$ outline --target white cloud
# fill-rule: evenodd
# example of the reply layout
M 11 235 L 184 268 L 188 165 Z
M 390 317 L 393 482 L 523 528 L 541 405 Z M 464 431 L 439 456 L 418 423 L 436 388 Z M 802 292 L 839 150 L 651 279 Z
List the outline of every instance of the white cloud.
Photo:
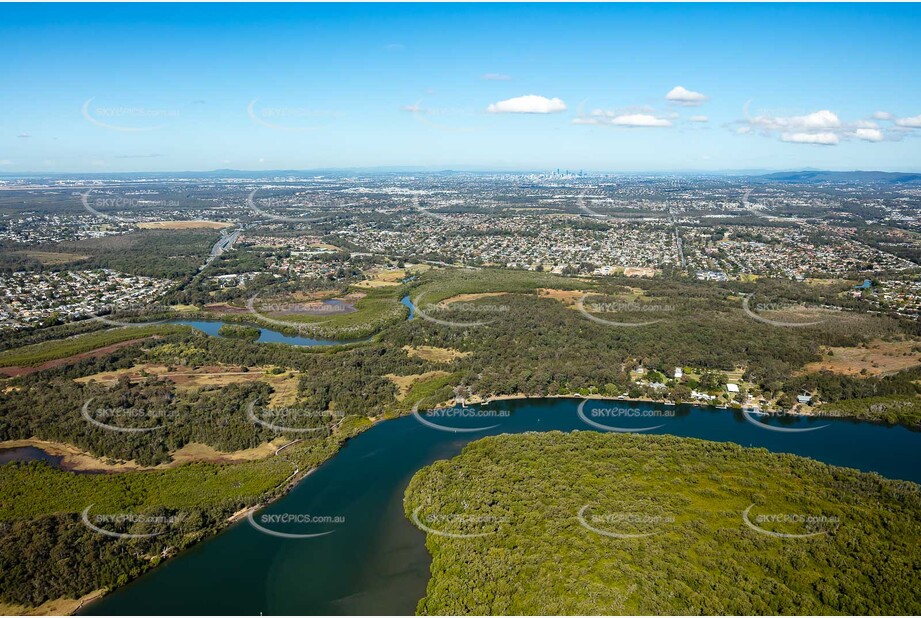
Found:
M 13 163 L 13 161 L 8 159 L 3 159 L 1 160 L 0 161 L 0 165 L 12 165 Z
M 840 120 L 836 114 L 828 110 L 821 110 L 802 116 L 780 117 L 763 115 L 749 119 L 750 124 L 769 130 L 804 131 L 808 131 L 837 128 L 841 126 Z
M 873 114 L 873 118 L 879 120 L 883 120 L 887 121 L 893 119 L 893 115 L 891 113 L 883 111 L 878 111 Z
M 806 144 L 829 145 L 837 145 L 839 142 L 838 134 L 831 132 L 809 133 L 799 132 L 794 133 L 782 133 L 781 140 L 785 142 Z
M 511 80 L 511 77 L 507 75 L 498 73 L 487 73 L 482 76 L 482 79 L 490 81 L 507 81 Z
M 600 125 L 610 125 L 628 127 L 668 127 L 672 126 L 672 122 L 666 118 L 647 113 L 621 113 L 596 109 L 588 116 L 581 115 L 573 119 L 573 123 L 577 124 Z
M 884 138 L 883 133 L 879 129 L 873 128 L 858 128 L 855 132 L 855 136 L 859 139 L 871 142 L 881 142 Z
M 487 107 L 487 111 L 491 113 L 520 113 L 543 114 L 562 112 L 567 109 L 566 104 L 560 98 L 548 98 L 536 95 L 526 95 L 501 101 L 491 104 Z
M 750 134 L 751 132 L 751 127 L 749 126 L 741 126 L 736 129 L 736 133 L 742 135 Z
M 765 114 L 749 117 L 737 124 L 741 125 L 735 132 L 752 133 L 756 131 L 766 137 L 778 137 L 782 141 L 790 143 L 828 145 L 836 145 L 844 141 L 856 139 L 869 142 L 885 141 L 886 136 L 874 120 L 862 119 L 851 122 L 842 121 L 837 114 L 825 109 L 802 115 L 790 116 L 780 116 Z M 879 118 L 881 113 L 874 114 L 874 118 Z M 918 124 L 921 126 L 921 116 Z
M 681 86 L 676 86 L 666 94 L 665 98 L 671 102 L 681 105 L 688 106 L 697 106 L 702 104 L 709 98 L 701 93 L 689 90 Z
M 921 115 L 913 117 L 901 118 L 895 120 L 895 124 L 900 127 L 909 128 L 921 128 Z
M 420 113 L 424 111 L 419 102 L 411 105 L 403 105 L 400 110 L 412 113 Z
M 692 115 L 694 116 L 690 116 L 688 120 L 692 122 L 703 123 L 705 123 L 709 121 L 708 117 L 704 115 Z
M 21 133 L 16 136 L 19 138 L 30 138 L 31 136 L 30 134 L 26 133 Z
M 623 126 L 640 127 L 669 127 L 673 125 L 669 120 L 649 114 L 627 114 L 613 117 L 611 120 L 611 124 Z

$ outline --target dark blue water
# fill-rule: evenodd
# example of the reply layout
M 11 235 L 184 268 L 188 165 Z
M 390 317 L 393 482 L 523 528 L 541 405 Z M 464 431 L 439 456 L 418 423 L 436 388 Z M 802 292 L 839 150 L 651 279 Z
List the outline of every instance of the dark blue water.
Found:
M 498 402 L 485 408 L 497 415 L 485 418 L 441 418 L 427 415 L 424 420 L 456 428 L 499 426 L 475 433 L 455 433 L 432 429 L 411 416 L 381 423 L 348 442 L 341 452 L 299 483 L 294 490 L 256 515 L 289 513 L 345 517 L 343 524 L 304 524 L 296 532 L 335 532 L 318 538 L 283 539 L 261 533 L 244 521 L 173 559 L 134 582 L 87 608 L 85 613 L 100 615 L 177 614 L 413 614 L 429 578 L 429 557 L 424 545 L 425 536 L 403 516 L 402 497 L 411 476 L 423 466 L 457 454 L 467 442 L 487 435 L 553 430 L 593 430 L 577 415 L 578 399 L 546 399 Z M 653 404 L 592 401 L 584 409 L 591 420 L 618 427 L 664 426 L 649 432 L 733 442 L 811 457 L 832 464 L 877 472 L 885 476 L 921 482 L 921 434 L 902 428 L 841 419 L 758 419 L 753 424 L 739 412 Z M 590 415 L 593 409 L 636 410 L 673 416 L 605 418 Z M 779 433 L 762 427 L 766 425 L 795 429 L 826 427 L 805 433 Z M 265 524 L 268 528 L 291 531 L 281 525 Z
M 282 343 L 297 346 L 320 346 L 341 345 L 355 341 L 319 340 L 301 336 L 290 336 L 268 328 L 252 325 L 260 330 L 260 335 L 256 342 L 261 343 Z M 218 332 L 220 328 L 225 322 L 221 321 L 199 320 L 174 320 L 166 323 L 190 326 L 212 336 L 220 336 Z

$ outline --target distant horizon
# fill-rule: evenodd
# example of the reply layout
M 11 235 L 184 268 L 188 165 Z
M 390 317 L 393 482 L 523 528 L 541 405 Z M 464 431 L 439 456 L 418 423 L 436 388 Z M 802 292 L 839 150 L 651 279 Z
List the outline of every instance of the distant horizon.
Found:
M 252 174 L 285 174 L 350 173 L 389 174 L 414 173 L 525 174 L 529 175 L 555 173 L 558 168 L 534 169 L 521 168 L 491 169 L 475 167 L 377 166 L 373 167 L 346 167 L 255 169 L 222 168 L 195 170 L 172 170 L 78 171 L 47 172 L 41 171 L 7 172 L 0 170 L 0 178 L 14 178 L 69 176 L 86 176 L 146 175 L 159 176 L 233 173 Z M 802 167 L 769 169 L 681 170 L 596 170 L 564 168 L 560 167 L 560 173 L 578 174 L 582 171 L 586 176 L 609 175 L 694 175 L 717 176 L 755 176 L 791 173 L 875 174 L 900 175 L 921 175 L 921 171 L 868 169 L 826 169 Z

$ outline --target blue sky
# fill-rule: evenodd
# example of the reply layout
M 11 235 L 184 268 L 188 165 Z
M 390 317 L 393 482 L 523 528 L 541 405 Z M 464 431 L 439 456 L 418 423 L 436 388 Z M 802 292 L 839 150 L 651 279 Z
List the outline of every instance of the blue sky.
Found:
M 0 172 L 40 171 L 69 172 L 297 169 L 422 166 L 437 169 L 581 169 L 599 171 L 665 171 L 816 168 L 921 171 L 921 7 L 915 5 L 472 4 L 272 5 L 4 5 L 0 9 Z

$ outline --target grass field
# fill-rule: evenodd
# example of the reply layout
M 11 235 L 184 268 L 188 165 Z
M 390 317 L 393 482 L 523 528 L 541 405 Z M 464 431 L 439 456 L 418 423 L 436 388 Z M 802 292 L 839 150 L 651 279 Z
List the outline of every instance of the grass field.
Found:
M 188 332 L 190 327 L 164 324 L 155 324 L 147 326 L 129 326 L 98 331 L 64 339 L 57 339 L 19 348 L 0 352 L 0 367 L 34 367 L 50 361 L 67 359 L 115 344 L 158 335 L 167 335 L 173 333 Z
M 404 346 L 404 349 L 410 357 L 417 357 L 426 360 L 439 363 L 449 363 L 459 358 L 463 358 L 470 355 L 470 352 L 463 352 L 453 349 L 428 346 L 420 346 L 416 347 Z
M 807 364 L 802 373 L 814 372 L 824 370 L 849 375 L 865 374 L 874 375 L 889 374 L 921 364 L 921 341 L 914 340 L 894 341 L 884 341 L 876 340 L 863 347 L 851 347 L 845 348 L 835 347 L 822 349 L 824 354 L 822 361 Z
M 0 367 L 34 367 L 49 361 L 62 360 L 118 343 L 154 336 L 188 331 L 189 327 L 173 325 L 150 325 L 144 326 L 115 328 L 85 334 L 61 340 L 52 340 L 11 350 L 0 352 Z
M 231 222 L 222 222 L 202 220 L 195 220 L 191 221 L 164 221 L 144 222 L 138 223 L 138 227 L 142 229 L 161 229 L 172 230 L 195 229 L 203 228 L 210 229 L 220 229 L 236 225 Z
M 281 305 L 294 302 L 302 302 L 295 296 L 288 298 L 260 299 L 255 308 L 261 313 L 274 321 L 271 327 L 284 329 L 284 324 L 289 324 L 292 329 L 304 327 L 310 336 L 329 339 L 355 339 L 368 336 L 378 331 L 385 326 L 405 319 L 409 309 L 400 302 L 399 287 L 366 288 L 357 293 L 352 291 L 346 298 L 355 299 L 354 306 L 355 311 L 350 313 L 316 314 L 261 311 L 259 306 Z
M 73 381 L 80 383 L 96 382 L 111 387 L 122 377 L 126 377 L 134 384 L 152 376 L 167 380 L 177 385 L 179 390 L 187 391 L 205 387 L 221 387 L 233 384 L 261 381 L 269 384 L 273 390 L 271 405 L 277 407 L 292 405 L 296 399 L 298 380 L 297 371 L 287 371 L 277 374 L 272 372 L 273 367 L 247 367 L 215 364 L 205 365 L 192 369 L 184 368 L 172 368 L 161 363 L 140 363 L 129 368 L 107 371 L 81 377 Z
M 86 259 L 90 256 L 72 253 L 54 252 L 32 251 L 25 251 L 20 253 L 27 257 L 37 259 L 43 266 L 52 266 L 66 264 Z
M 402 280 L 406 278 L 408 274 L 406 269 L 378 269 L 368 273 L 371 277 L 370 279 L 356 283 L 354 287 L 361 288 L 368 288 L 391 287 L 401 285 Z
M 418 281 L 419 285 L 413 291 L 411 296 L 414 303 L 422 296 L 424 304 L 437 303 L 447 299 L 464 295 L 502 292 L 515 293 L 532 293 L 541 288 L 560 290 L 578 290 L 595 285 L 590 281 L 574 279 L 545 273 L 496 269 L 471 270 L 467 269 L 432 270 L 420 276 Z

